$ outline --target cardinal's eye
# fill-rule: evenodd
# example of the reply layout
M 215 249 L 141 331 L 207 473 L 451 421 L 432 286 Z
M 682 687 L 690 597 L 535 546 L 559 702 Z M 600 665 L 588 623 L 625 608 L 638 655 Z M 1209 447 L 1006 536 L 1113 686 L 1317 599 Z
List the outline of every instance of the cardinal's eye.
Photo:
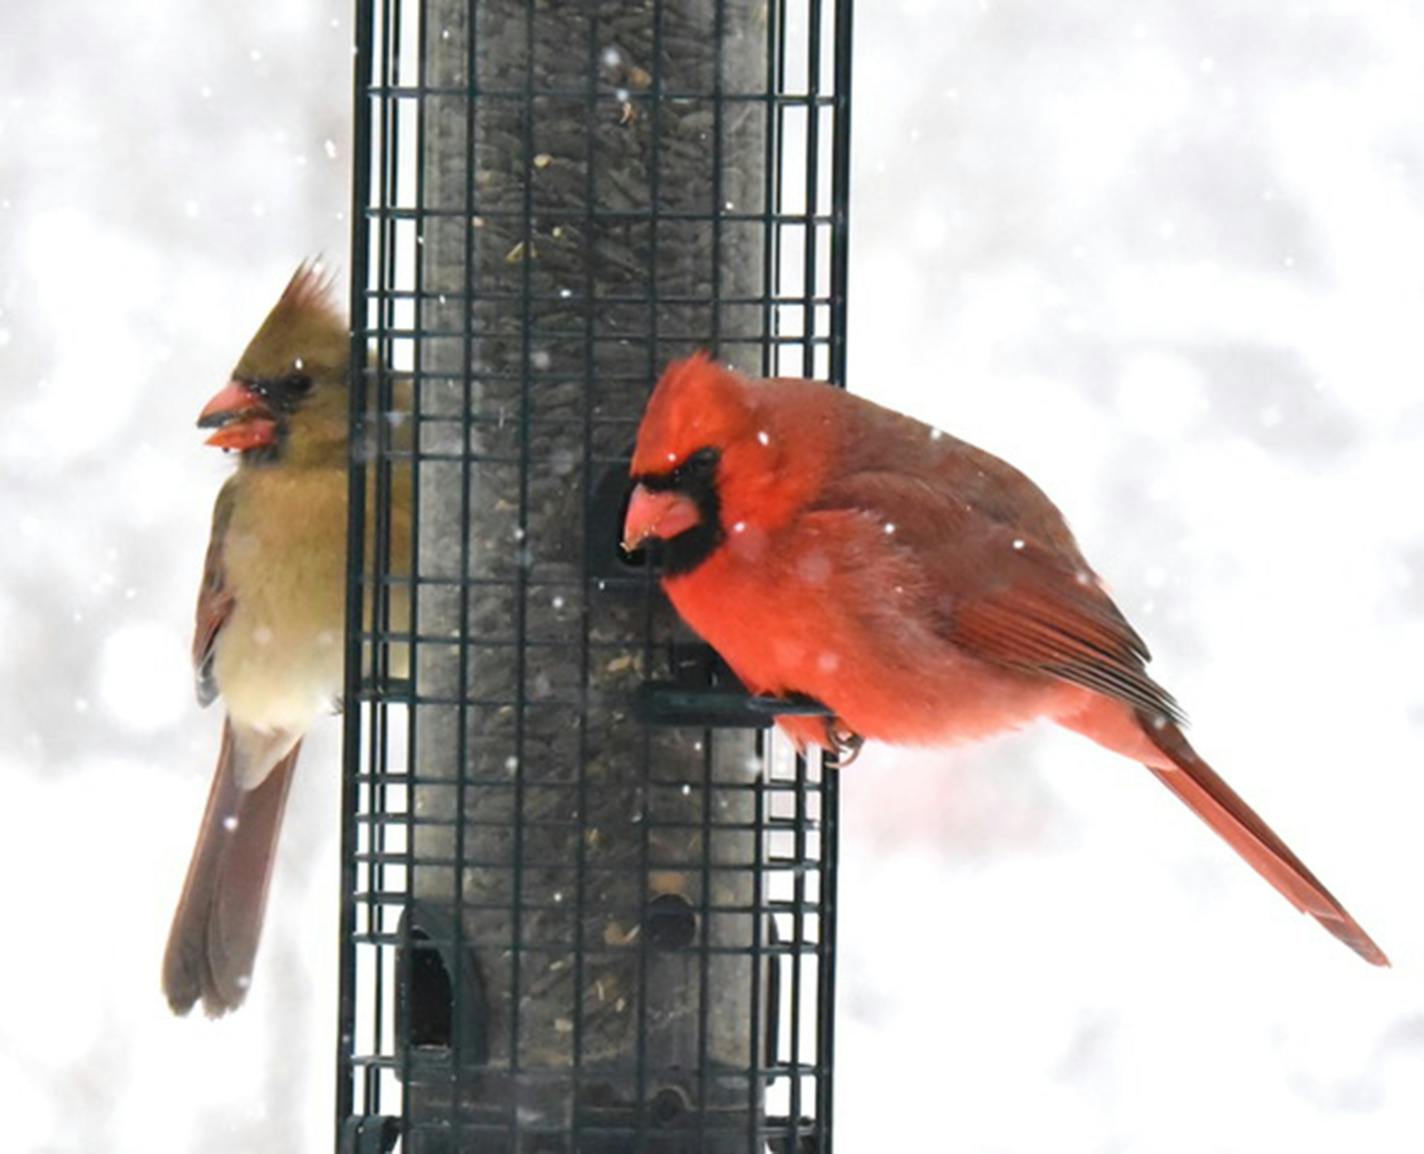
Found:
M 675 470 L 675 479 L 680 485 L 689 481 L 700 481 L 709 482 L 714 479 L 721 454 L 717 448 L 706 447 L 692 454 Z
M 295 372 L 286 376 L 281 382 L 282 391 L 293 397 L 305 396 L 311 390 L 313 383 L 312 378 L 305 373 Z

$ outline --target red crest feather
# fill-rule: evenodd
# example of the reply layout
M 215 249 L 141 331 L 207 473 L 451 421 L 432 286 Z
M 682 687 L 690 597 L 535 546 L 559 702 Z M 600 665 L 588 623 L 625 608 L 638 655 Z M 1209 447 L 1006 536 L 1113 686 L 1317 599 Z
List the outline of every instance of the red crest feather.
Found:
M 698 450 L 709 447 L 724 449 L 746 433 L 751 417 L 750 382 L 734 370 L 714 360 L 706 351 L 701 351 L 667 366 L 648 403 L 640 430 L 633 465 L 634 473 L 657 473 L 667 471 Z

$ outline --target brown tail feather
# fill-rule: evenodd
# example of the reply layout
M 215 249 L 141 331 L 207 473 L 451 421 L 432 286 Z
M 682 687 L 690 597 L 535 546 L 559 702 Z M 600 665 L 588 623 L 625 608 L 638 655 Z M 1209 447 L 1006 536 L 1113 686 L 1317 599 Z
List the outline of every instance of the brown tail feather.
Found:
M 1329 932 L 1372 964 L 1384 966 L 1391 964 L 1382 950 L 1296 855 L 1214 770 L 1196 754 L 1178 727 L 1174 723 L 1159 724 L 1139 714 L 1144 732 L 1176 769 L 1147 765 L 1154 775 L 1222 837 L 1246 861 L 1297 908 L 1318 920 Z
M 200 998 L 207 1014 L 215 1017 L 238 1007 L 245 997 L 257 951 L 281 822 L 300 742 L 282 757 L 255 789 L 244 791 L 237 783 L 234 742 L 230 723 L 225 724 L 218 762 L 195 848 L 171 929 L 163 964 L 163 988 L 174 1013 L 185 1015 Z

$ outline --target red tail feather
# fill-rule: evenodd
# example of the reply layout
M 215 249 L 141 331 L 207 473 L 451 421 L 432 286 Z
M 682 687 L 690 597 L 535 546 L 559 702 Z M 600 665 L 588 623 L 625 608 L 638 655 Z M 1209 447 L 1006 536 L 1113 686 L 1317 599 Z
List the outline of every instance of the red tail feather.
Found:
M 1148 723 L 1143 727 L 1155 745 L 1175 768 L 1147 765 L 1153 774 L 1211 827 L 1268 882 L 1300 910 L 1313 916 L 1323 927 L 1373 965 L 1389 966 L 1387 956 L 1312 872 L 1223 779 L 1196 754 L 1176 724 L 1158 726 Z

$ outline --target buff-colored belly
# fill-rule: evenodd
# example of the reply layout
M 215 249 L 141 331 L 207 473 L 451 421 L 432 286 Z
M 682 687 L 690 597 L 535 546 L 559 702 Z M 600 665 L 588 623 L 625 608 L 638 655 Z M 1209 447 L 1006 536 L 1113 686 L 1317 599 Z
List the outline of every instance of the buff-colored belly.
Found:
M 214 670 L 220 691 L 234 723 L 264 731 L 304 732 L 316 715 L 334 707 L 342 689 L 344 648 L 346 473 L 339 469 L 295 471 L 291 476 L 258 473 L 245 477 L 223 545 L 226 579 L 236 601 L 216 643 Z

